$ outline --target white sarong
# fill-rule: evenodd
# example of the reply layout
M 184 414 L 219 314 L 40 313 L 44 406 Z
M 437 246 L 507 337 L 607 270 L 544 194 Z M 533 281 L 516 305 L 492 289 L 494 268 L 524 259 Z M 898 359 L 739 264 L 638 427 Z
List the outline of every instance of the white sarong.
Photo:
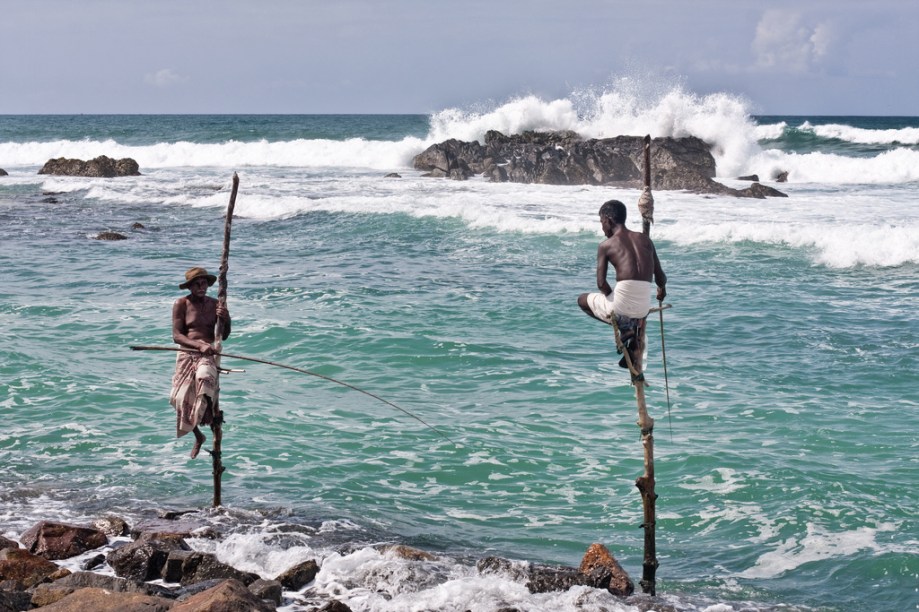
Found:
M 616 281 L 613 292 L 608 296 L 598 292 L 588 294 L 587 300 L 588 304 L 595 316 L 605 321 L 611 322 L 611 317 L 614 312 L 617 316 L 635 319 L 642 319 L 646 317 L 650 309 L 651 299 L 651 282 L 636 280 Z

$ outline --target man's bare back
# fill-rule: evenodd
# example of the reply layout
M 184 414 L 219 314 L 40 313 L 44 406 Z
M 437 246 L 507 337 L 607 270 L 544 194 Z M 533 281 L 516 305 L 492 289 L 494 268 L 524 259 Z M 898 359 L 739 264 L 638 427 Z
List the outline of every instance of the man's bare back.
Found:
M 613 289 L 607 279 L 610 264 L 614 268 L 616 282 L 625 284 L 630 281 L 653 282 L 657 285 L 657 300 L 662 301 L 666 295 L 666 276 L 663 271 L 653 243 L 645 234 L 629 230 L 625 225 L 626 215 L 626 208 L 621 202 L 613 200 L 605 203 L 600 210 L 600 221 L 606 239 L 599 245 L 597 255 L 596 278 L 597 287 L 603 296 L 612 299 Z M 591 307 L 589 293 L 579 295 L 578 304 L 585 313 L 604 322 L 609 322 Z M 608 314 L 604 309 L 602 315 Z

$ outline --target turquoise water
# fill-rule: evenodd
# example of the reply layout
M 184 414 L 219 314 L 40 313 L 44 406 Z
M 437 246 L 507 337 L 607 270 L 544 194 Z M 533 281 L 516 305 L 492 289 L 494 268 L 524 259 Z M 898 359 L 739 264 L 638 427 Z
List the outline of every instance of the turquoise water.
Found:
M 422 139 L 417 118 L 290 118 L 294 136 L 277 143 L 279 157 L 254 166 L 213 166 L 206 147 L 222 137 L 201 135 L 191 153 L 180 151 L 182 137 L 116 143 L 135 148 L 144 177 L 111 181 L 39 177 L 25 150 L 36 133 L 79 144 L 83 131 L 25 118 L 27 136 L 4 136 L 0 150 L 20 160 L 0 182 L 0 467 L 0 533 L 11 537 L 48 515 L 75 520 L 113 511 L 135 520 L 159 508 L 208 507 L 211 494 L 210 462 L 186 458 L 192 442 L 174 438 L 174 415 L 167 402 L 173 359 L 171 353 L 132 352 L 129 345 L 170 345 L 170 309 L 187 266 L 218 266 L 229 177 L 235 169 L 242 178 L 230 258 L 228 303 L 235 323 L 224 350 L 304 368 L 357 385 L 403 407 L 446 434 L 455 444 L 382 402 L 319 379 L 257 363 L 224 362 L 247 371 L 223 376 L 225 513 L 200 513 L 236 539 L 220 554 L 271 575 L 279 551 L 326 555 L 328 572 L 340 571 L 361 609 L 493 609 L 503 600 L 531 609 L 574 609 L 574 599 L 512 598 L 509 583 L 483 585 L 464 570 L 485 554 L 576 566 L 590 542 L 604 542 L 637 581 L 642 558 L 641 503 L 633 481 L 643 471 L 634 397 L 607 328 L 581 314 L 575 299 L 592 288 L 599 229 L 595 210 L 608 196 L 624 199 L 635 216 L 636 191 L 451 182 L 419 178 L 408 166 L 395 167 L 404 178 L 383 180 L 383 164 L 291 167 L 288 155 L 297 146 L 328 151 L 326 140 L 346 144 L 354 125 L 375 124 L 351 148 L 355 155 L 371 140 L 399 149 Z M 671 405 L 668 413 L 657 319 L 649 327 L 648 401 L 656 426 L 658 593 L 677 609 L 773 609 L 899 610 L 915 608 L 917 577 L 917 367 L 919 340 L 916 186 L 890 180 L 867 184 L 787 183 L 788 200 L 741 202 L 659 191 L 653 235 L 670 280 L 664 324 Z M 391 588 L 359 570 L 367 550 L 342 557 L 331 549 L 395 540 L 444 554 L 458 588 L 443 604 L 445 584 L 422 581 L 376 600 L 361 590 Z M 168 129 L 188 135 L 204 129 L 197 118 L 124 118 L 135 135 Z M 321 526 L 327 541 L 311 535 L 292 548 L 272 536 L 279 525 Z M 258 125 L 258 118 L 212 118 L 203 125 L 234 124 L 234 136 Z M 90 238 L 105 229 L 125 232 L 129 240 L 103 243 Z M 98 119 L 89 118 L 86 137 L 106 141 Z M 313 141 L 295 126 L 324 124 L 326 131 Z M 284 118 L 271 118 L 267 134 L 284 134 Z M 469 602 L 473 593 L 496 592 L 479 608 Z M 632 608 L 591 595 L 597 606 Z

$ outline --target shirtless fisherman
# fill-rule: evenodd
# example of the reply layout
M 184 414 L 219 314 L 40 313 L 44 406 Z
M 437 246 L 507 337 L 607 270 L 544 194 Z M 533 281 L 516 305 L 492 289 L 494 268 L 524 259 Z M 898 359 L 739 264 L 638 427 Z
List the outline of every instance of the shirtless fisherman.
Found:
M 194 458 L 198 455 L 205 439 L 198 426 L 212 424 L 217 408 L 217 365 L 213 343 L 215 339 L 215 327 L 218 317 L 223 320 L 223 340 L 230 336 L 231 320 L 228 310 L 214 298 L 207 296 L 207 289 L 218 279 L 200 267 L 193 267 L 185 273 L 185 282 L 179 285 L 179 289 L 189 289 L 189 295 L 177 299 L 174 304 L 172 314 L 173 339 L 178 345 L 198 351 L 198 353 L 178 352 L 170 400 L 177 413 L 177 438 L 191 431 L 196 438 L 190 457 Z
M 599 245 L 597 257 L 597 286 L 600 292 L 580 294 L 578 304 L 586 314 L 609 324 L 611 316 L 615 313 L 620 331 L 620 336 L 628 351 L 633 364 L 642 351 L 643 324 L 650 308 L 651 280 L 657 285 L 656 299 L 661 302 L 666 296 L 666 276 L 662 269 L 653 243 L 647 235 L 627 229 L 625 225 L 627 213 L 626 207 L 621 201 L 609 200 L 601 206 L 599 213 L 602 229 L 607 238 Z M 608 264 L 614 267 L 616 274 L 615 289 L 607 281 Z M 624 357 L 618 364 L 623 367 L 628 367 Z

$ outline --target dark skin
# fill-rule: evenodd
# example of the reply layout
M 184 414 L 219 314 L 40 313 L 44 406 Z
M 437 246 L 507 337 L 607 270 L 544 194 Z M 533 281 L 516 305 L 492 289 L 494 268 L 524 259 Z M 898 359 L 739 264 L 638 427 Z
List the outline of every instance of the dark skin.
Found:
M 173 338 L 176 343 L 184 347 L 196 350 L 205 355 L 212 355 L 216 353 L 213 343 L 215 339 L 215 327 L 218 317 L 223 321 L 223 340 L 230 336 L 231 324 L 230 315 L 226 307 L 221 305 L 217 299 L 207 296 L 208 282 L 207 277 L 200 277 L 188 282 L 189 295 L 180 298 L 174 303 L 172 315 Z M 206 438 L 196 426 L 193 430 L 195 443 L 191 453 L 192 459 L 197 456 Z
M 661 303 L 666 296 L 666 276 L 663 271 L 653 243 L 645 234 L 630 230 L 623 224 L 617 223 L 610 217 L 601 216 L 600 221 L 606 239 L 598 246 L 597 263 L 597 288 L 605 295 L 609 296 L 613 290 L 607 280 L 608 268 L 612 264 L 616 274 L 616 281 L 630 280 L 653 281 L 657 286 L 657 300 Z M 578 296 L 578 304 L 586 314 L 598 319 L 591 310 L 587 302 L 587 292 Z

